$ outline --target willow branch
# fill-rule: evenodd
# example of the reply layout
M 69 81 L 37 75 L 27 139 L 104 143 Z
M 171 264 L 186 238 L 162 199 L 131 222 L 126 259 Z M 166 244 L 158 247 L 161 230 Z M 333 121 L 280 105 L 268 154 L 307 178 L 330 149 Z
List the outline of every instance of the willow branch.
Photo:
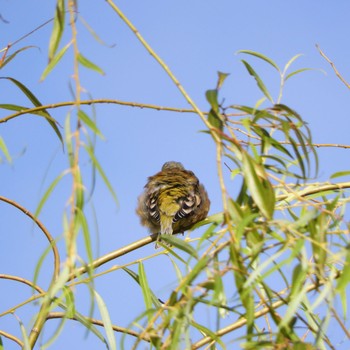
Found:
M 113 9 L 119 16 L 126 25 L 127 25 L 149 54 L 154 58 L 167 74 L 187 101 L 192 107 L 202 120 L 203 122 L 211 133 L 216 143 L 221 142 L 220 138 L 218 136 L 213 129 L 211 125 L 202 112 L 191 98 L 167 65 L 165 63 L 156 53 L 142 36 L 135 26 L 131 22 L 124 14 L 119 8 L 120 7 L 116 6 L 112 0 L 105 0 Z
M 81 100 L 80 105 L 105 104 L 114 104 L 131 107 L 134 107 L 142 109 L 152 109 L 160 111 L 167 111 L 185 113 L 196 113 L 196 111 L 192 109 L 184 109 L 172 107 L 161 106 L 152 104 L 140 103 L 110 99 L 93 99 L 91 100 Z M 44 105 L 30 108 L 25 108 L 4 118 L 0 119 L 0 123 L 4 123 L 12 119 L 25 114 L 37 114 L 43 110 L 52 109 L 63 107 L 76 106 L 78 102 L 74 101 L 66 101 L 57 103 Z M 202 112 L 203 114 L 207 114 L 206 112 Z
M 58 250 L 55 241 L 49 232 L 39 219 L 34 216 L 31 212 L 22 206 L 18 203 L 5 197 L 1 196 L 0 197 L 0 201 L 2 201 L 7 203 L 13 206 L 21 211 L 31 219 L 40 229 L 44 234 L 48 240 L 52 248 L 53 253 L 54 257 L 54 272 L 52 280 L 56 279 L 59 273 L 60 267 L 60 258 Z
M 335 65 L 324 53 L 320 48 L 319 45 L 316 45 L 316 47 L 319 52 L 324 59 L 330 64 L 336 75 L 343 83 L 348 89 L 350 89 L 350 85 L 342 76 L 337 69 Z
M 243 326 L 247 323 L 247 318 L 242 318 L 230 325 L 221 329 L 214 334 L 218 337 L 221 337 Z M 259 318 L 269 313 L 272 308 L 274 310 L 286 304 L 284 300 L 279 300 L 266 307 L 254 313 L 254 319 Z M 192 345 L 191 349 L 194 350 L 198 349 L 203 346 L 214 341 L 212 337 L 207 336 Z M 306 292 L 308 293 L 320 287 L 319 285 L 313 284 L 307 288 Z
M 134 336 L 135 337 L 140 338 L 145 341 L 150 342 L 150 338 L 148 335 L 142 336 L 138 333 L 130 329 L 113 325 L 112 324 L 112 329 L 117 332 L 119 332 Z M 52 312 L 47 315 L 47 320 L 52 319 L 64 318 L 65 317 L 71 320 L 78 321 L 80 320 L 76 317 L 67 317 L 66 313 L 62 312 Z M 84 317 L 84 319 L 93 324 L 98 326 L 105 327 L 104 323 L 100 320 L 88 317 Z
M 153 235 L 149 236 L 139 240 L 105 255 L 98 258 L 91 263 L 76 270 L 71 274 L 68 280 L 72 280 L 78 276 L 92 269 L 94 269 L 106 263 L 126 254 L 157 240 L 157 234 Z
M 24 343 L 16 337 L 11 334 L 8 333 L 1 330 L 0 331 L 0 335 L 15 342 L 20 346 L 23 347 L 24 345 Z
M 45 292 L 42 288 L 30 281 L 21 277 L 16 276 L 12 275 L 4 274 L 0 274 L 0 279 L 4 279 L 11 280 L 25 284 L 29 286 L 34 289 L 41 294 L 44 294 Z

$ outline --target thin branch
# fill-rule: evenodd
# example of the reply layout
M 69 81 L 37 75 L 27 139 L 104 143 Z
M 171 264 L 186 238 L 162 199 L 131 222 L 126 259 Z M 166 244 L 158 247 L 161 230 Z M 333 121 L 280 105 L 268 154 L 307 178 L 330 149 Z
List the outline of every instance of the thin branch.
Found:
M 31 219 L 39 227 L 46 237 L 51 245 L 54 257 L 54 272 L 52 280 L 54 280 L 58 277 L 60 269 L 60 258 L 56 243 L 49 232 L 39 219 L 34 216 L 31 212 L 22 206 L 18 203 L 5 197 L 1 196 L 0 197 L 0 201 L 6 202 L 7 203 L 15 207 L 21 211 Z
M 142 335 L 128 328 L 121 327 L 113 325 L 112 324 L 112 329 L 117 332 L 128 334 L 141 339 L 145 341 L 150 342 L 150 337 L 147 335 L 142 336 Z M 63 318 L 65 317 L 71 320 L 78 321 L 80 320 L 76 317 L 67 317 L 66 313 L 62 312 L 52 312 L 47 315 L 47 320 L 52 319 Z M 103 327 L 105 326 L 103 322 L 103 321 L 88 317 L 84 317 L 87 321 L 95 325 L 97 325 Z
M 342 76 L 337 69 L 335 65 L 325 54 L 320 48 L 319 45 L 316 45 L 316 47 L 319 52 L 324 59 L 330 64 L 336 75 L 343 83 L 348 89 L 350 89 L 350 85 Z
M 21 277 L 16 276 L 12 275 L 4 274 L 0 274 L 0 279 L 6 279 L 16 281 L 27 285 L 34 289 L 41 294 L 44 294 L 45 292 L 44 290 L 37 285 L 30 281 Z
M 8 333 L 1 330 L 0 331 L 0 335 L 15 342 L 20 346 L 23 347 L 24 345 L 24 343 L 16 337 L 11 334 Z
M 91 263 L 76 270 L 70 275 L 68 281 L 72 280 L 77 277 L 84 273 L 85 273 L 91 269 L 95 269 L 100 266 L 119 257 L 146 245 L 153 242 L 157 240 L 157 234 L 152 235 L 139 240 L 105 255 L 98 258 Z
M 192 109 L 183 109 L 171 107 L 166 107 L 157 105 L 141 103 L 132 102 L 110 99 L 94 99 L 92 100 L 84 100 L 80 101 L 80 105 L 105 104 L 115 104 L 124 106 L 135 107 L 142 109 L 154 109 L 160 111 L 168 111 L 184 113 L 196 113 L 196 111 Z M 8 121 L 21 115 L 28 114 L 36 114 L 41 111 L 48 109 L 53 109 L 62 107 L 73 106 L 77 105 L 77 101 L 67 101 L 58 103 L 39 106 L 30 108 L 26 108 L 18 112 L 12 114 L 4 118 L 0 119 L 0 123 L 4 123 Z M 202 112 L 204 115 L 209 114 L 206 112 Z
M 218 337 L 221 337 L 228 333 L 229 333 L 243 326 L 247 323 L 247 318 L 242 318 L 230 325 L 221 329 L 214 334 Z M 266 307 L 254 313 L 254 319 L 260 318 L 268 313 L 272 309 L 276 309 L 286 304 L 284 300 L 279 300 L 273 303 L 268 307 Z M 213 338 L 209 336 L 206 336 L 192 345 L 191 349 L 194 350 L 198 349 L 203 346 L 209 343 L 214 342 Z M 311 284 L 307 289 L 307 293 L 319 288 L 319 284 Z

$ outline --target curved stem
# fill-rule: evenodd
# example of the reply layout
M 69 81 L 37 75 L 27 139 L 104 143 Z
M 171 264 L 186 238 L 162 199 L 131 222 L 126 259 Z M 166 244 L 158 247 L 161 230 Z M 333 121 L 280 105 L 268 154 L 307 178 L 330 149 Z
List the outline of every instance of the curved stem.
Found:
M 16 281 L 27 285 L 34 289 L 41 294 L 44 294 L 45 292 L 42 288 L 30 281 L 21 277 L 16 276 L 12 275 L 4 274 L 0 274 L 0 279 L 6 279 Z
M 113 325 L 112 324 L 112 329 L 117 332 L 128 334 L 141 339 L 145 341 L 150 342 L 150 338 L 148 335 L 142 336 L 138 333 L 128 328 L 121 327 Z M 72 317 L 67 317 L 66 313 L 62 312 L 52 312 L 47 315 L 47 320 L 52 319 L 63 318 L 65 317 L 71 320 L 79 321 L 79 319 L 74 316 Z M 88 317 L 84 317 L 84 319 L 88 321 L 88 322 L 99 326 L 104 327 L 104 325 L 103 321 Z
M 15 342 L 20 346 L 23 347 L 24 343 L 16 337 L 11 334 L 8 333 L 1 330 L 0 331 L 0 335 Z
M 5 197 L 1 196 L 0 197 L 0 201 L 6 202 L 7 203 L 13 206 L 21 211 L 31 219 L 40 229 L 44 234 L 48 240 L 52 248 L 53 253 L 54 257 L 54 271 L 52 280 L 56 279 L 59 273 L 60 269 L 60 258 L 58 250 L 55 241 L 49 232 L 39 219 L 34 216 L 31 212 L 22 206 L 18 203 Z

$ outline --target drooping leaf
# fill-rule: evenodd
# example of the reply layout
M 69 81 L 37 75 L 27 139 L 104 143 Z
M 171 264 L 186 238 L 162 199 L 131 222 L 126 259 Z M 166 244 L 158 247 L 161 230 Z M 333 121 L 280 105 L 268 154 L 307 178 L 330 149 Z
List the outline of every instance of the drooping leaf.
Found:
M 79 52 L 78 58 L 78 62 L 85 67 L 91 70 L 95 71 L 100 74 L 103 75 L 105 74 L 103 70 L 80 53 Z
M 43 81 L 53 69 L 59 62 L 62 58 L 68 49 L 72 44 L 72 41 L 71 41 L 66 45 L 51 59 L 41 75 L 40 80 Z
M 259 88 L 270 102 L 273 103 L 274 103 L 273 99 L 271 95 L 260 77 L 252 67 L 249 63 L 244 60 L 241 60 L 242 62 L 245 66 L 250 75 L 254 77 Z
M 100 295 L 98 294 L 96 290 L 94 290 L 95 298 L 100 312 L 107 338 L 109 346 L 109 350 L 115 350 L 117 349 L 114 331 L 112 327 L 112 323 L 110 318 L 108 309 L 104 301 Z
M 9 77 L 0 77 L 0 79 L 5 79 L 10 81 L 16 85 L 27 97 L 33 104 L 37 107 L 42 105 L 38 99 L 36 97 L 27 87 L 17 80 L 13 78 Z M 46 115 L 46 119 L 53 129 L 60 140 L 63 147 L 63 139 L 62 135 L 57 126 L 50 114 L 44 109 L 43 111 Z
M 56 8 L 53 27 L 49 44 L 49 60 L 51 61 L 54 57 L 59 46 L 62 36 L 65 24 L 65 0 L 58 0 L 56 3 Z
M 265 217 L 272 218 L 274 210 L 275 204 L 275 194 L 273 189 L 262 167 L 258 164 L 250 157 L 248 153 L 244 152 L 242 154 L 242 168 L 245 179 L 247 186 L 250 191 L 252 197 L 257 206 Z
M 242 53 L 254 56 L 259 58 L 270 64 L 272 66 L 279 72 L 280 72 L 280 68 L 278 66 L 273 60 L 266 56 L 260 53 L 254 51 L 248 50 L 240 50 L 236 53 Z

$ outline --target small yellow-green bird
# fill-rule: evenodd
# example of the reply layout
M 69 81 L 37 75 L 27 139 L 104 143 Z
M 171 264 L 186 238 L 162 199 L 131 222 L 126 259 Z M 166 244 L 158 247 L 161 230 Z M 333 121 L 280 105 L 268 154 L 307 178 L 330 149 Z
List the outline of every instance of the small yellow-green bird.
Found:
M 142 225 L 147 226 L 152 234 L 158 233 L 158 241 L 162 235 L 181 233 L 189 229 L 196 223 L 206 218 L 210 205 L 210 201 L 204 187 L 192 171 L 185 169 L 180 162 L 170 161 L 163 164 L 161 171 L 153 176 L 149 177 L 144 192 L 138 197 L 138 206 L 136 212 L 140 216 Z

